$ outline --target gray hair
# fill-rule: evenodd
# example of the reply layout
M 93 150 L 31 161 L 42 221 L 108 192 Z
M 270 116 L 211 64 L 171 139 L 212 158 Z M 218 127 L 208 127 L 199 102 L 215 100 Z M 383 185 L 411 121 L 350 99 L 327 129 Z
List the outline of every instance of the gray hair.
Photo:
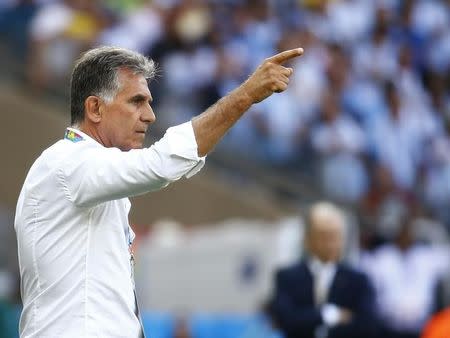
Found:
M 152 60 L 139 53 L 122 48 L 105 46 L 92 49 L 86 52 L 76 61 L 71 78 L 71 94 L 70 98 L 71 114 L 71 124 L 74 125 L 84 120 L 84 104 L 87 97 L 94 95 L 102 98 L 107 101 L 112 101 L 120 88 L 120 82 L 118 72 L 121 68 L 125 68 L 134 72 L 134 74 L 141 74 L 148 80 L 152 79 L 155 75 L 156 71 L 156 66 Z

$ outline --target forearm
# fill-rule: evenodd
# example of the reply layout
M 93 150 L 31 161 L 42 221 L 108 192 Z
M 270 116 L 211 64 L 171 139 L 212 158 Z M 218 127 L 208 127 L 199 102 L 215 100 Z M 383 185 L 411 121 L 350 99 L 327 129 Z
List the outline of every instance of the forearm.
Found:
M 209 153 L 225 134 L 250 107 L 254 103 L 260 102 L 276 92 L 279 93 L 287 89 L 289 78 L 293 72 L 293 68 L 285 68 L 281 64 L 304 53 L 302 48 L 285 51 L 265 60 L 243 84 L 215 104 L 200 115 L 192 119 L 192 124 L 197 144 L 198 155 L 202 157 Z
M 236 89 L 220 100 L 201 114 L 192 119 L 192 124 L 198 148 L 198 155 L 202 157 L 209 153 L 226 133 L 251 106 L 254 102 L 246 92 L 243 86 L 241 86 Z
M 275 300 L 274 305 L 275 315 L 277 323 L 285 332 L 288 332 L 294 336 L 310 336 L 313 331 L 323 323 L 321 315 L 319 310 L 312 306 L 299 307 L 294 305 L 286 298 L 284 299 L 279 299 Z
M 311 305 L 305 304 L 298 304 L 293 301 L 292 292 L 286 284 L 282 277 L 276 276 L 275 291 L 272 307 L 277 324 L 286 332 L 288 332 L 293 336 L 303 336 L 308 337 L 312 335 L 312 332 L 323 323 L 322 317 L 319 309 Z

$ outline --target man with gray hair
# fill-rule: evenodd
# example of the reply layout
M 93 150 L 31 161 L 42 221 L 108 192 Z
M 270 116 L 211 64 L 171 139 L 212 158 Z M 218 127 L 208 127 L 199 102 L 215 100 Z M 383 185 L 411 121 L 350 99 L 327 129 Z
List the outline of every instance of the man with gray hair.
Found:
M 286 338 L 365 338 L 374 337 L 376 333 L 375 301 L 373 289 L 367 277 L 362 273 L 340 262 L 343 251 L 346 220 L 343 212 L 336 206 L 328 202 L 318 202 L 311 207 L 306 218 L 305 245 L 307 249 L 307 257 L 292 266 L 280 270 L 276 275 L 273 309 L 276 321 Z
M 143 336 L 135 293 L 133 277 L 133 259 L 130 248 L 134 235 L 128 223 L 129 197 L 160 189 L 183 177 L 191 177 L 203 167 L 206 156 L 233 125 L 253 104 L 263 100 L 275 92 L 283 92 L 287 87 L 294 69 L 283 67 L 283 63 L 304 53 L 301 48 L 286 51 L 265 60 L 244 83 L 204 112 L 186 123 L 168 129 L 164 137 L 149 148 L 143 148 L 145 133 L 156 118 L 151 107 L 152 97 L 146 82 L 154 76 L 155 68 L 152 61 L 137 53 L 119 48 L 101 47 L 86 52 L 75 65 L 71 81 L 71 127 L 66 130 L 64 138 L 45 150 L 32 166 L 26 178 L 17 203 L 15 229 L 17 234 L 23 308 L 20 324 L 20 337 L 123 337 L 130 338 Z

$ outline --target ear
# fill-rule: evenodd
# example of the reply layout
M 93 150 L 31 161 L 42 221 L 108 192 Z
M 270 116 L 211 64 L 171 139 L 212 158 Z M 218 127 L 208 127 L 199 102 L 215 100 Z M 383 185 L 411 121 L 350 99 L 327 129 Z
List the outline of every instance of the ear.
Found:
M 85 119 L 86 119 L 94 123 L 98 123 L 101 121 L 102 115 L 102 101 L 99 97 L 95 96 L 91 96 L 87 97 L 84 104 L 85 112 Z

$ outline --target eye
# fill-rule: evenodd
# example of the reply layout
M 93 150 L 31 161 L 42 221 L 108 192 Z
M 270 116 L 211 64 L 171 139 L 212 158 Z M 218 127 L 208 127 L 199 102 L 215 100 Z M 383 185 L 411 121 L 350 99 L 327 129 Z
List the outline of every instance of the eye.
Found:
M 131 98 L 129 102 L 135 105 L 141 105 L 144 100 L 142 98 L 138 97 L 135 97 Z
M 152 103 L 152 99 L 142 95 L 137 95 L 131 98 L 127 101 L 134 105 L 139 106 L 145 105 L 147 104 L 150 106 Z

